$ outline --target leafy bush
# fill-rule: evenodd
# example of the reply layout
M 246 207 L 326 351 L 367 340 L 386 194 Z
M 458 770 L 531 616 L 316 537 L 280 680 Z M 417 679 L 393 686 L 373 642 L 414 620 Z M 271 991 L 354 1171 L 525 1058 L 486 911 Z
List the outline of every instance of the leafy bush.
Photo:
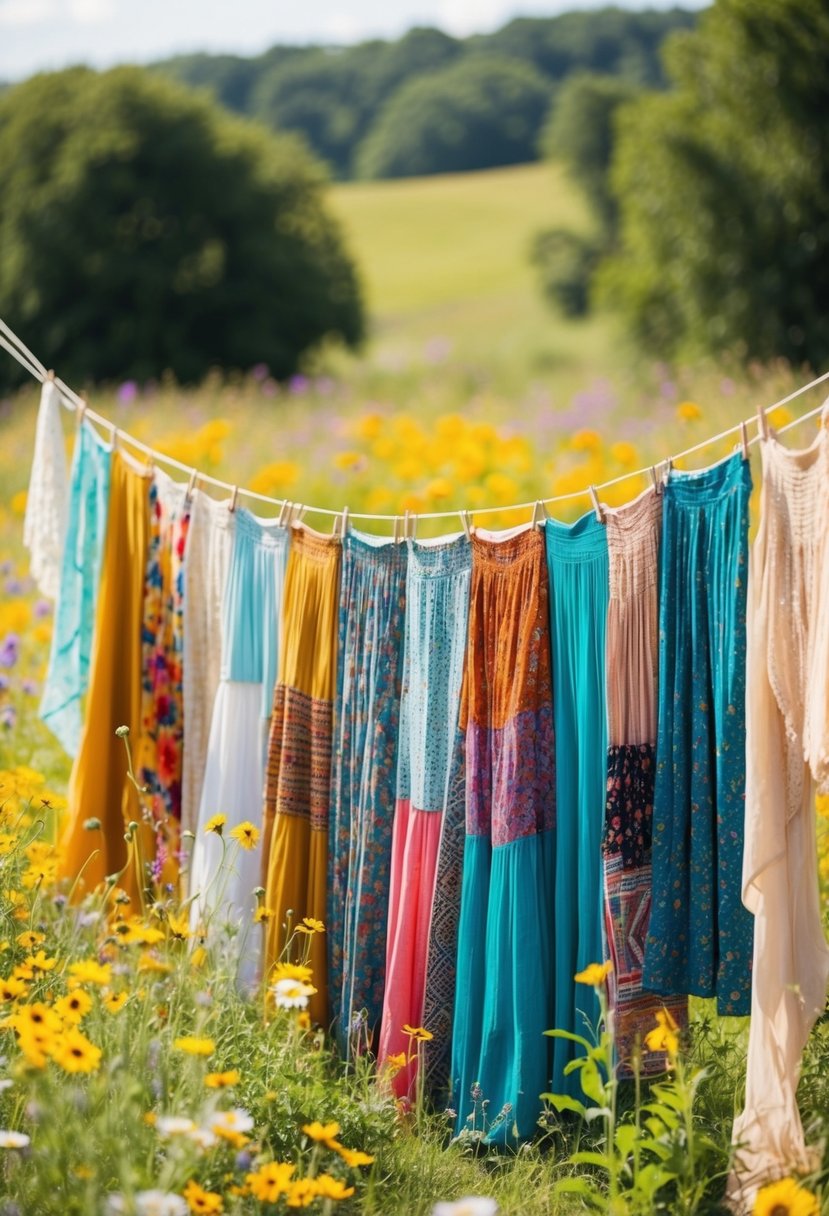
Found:
M 556 228 L 539 232 L 532 245 L 531 258 L 539 274 L 542 290 L 548 301 L 566 317 L 579 317 L 588 313 L 590 298 L 590 281 L 598 259 L 598 249 L 596 242 L 567 229 Z
M 36 335 L 41 356 L 67 379 L 148 378 L 167 368 L 185 382 L 201 377 L 211 365 L 243 369 L 265 360 L 279 378 L 292 374 L 305 352 L 331 334 L 355 346 L 363 336 L 363 310 L 355 269 L 323 201 L 324 174 L 294 138 L 274 138 L 253 125 L 225 115 L 208 101 L 138 69 L 119 69 L 103 74 L 75 69 L 36 77 L 3 95 L 0 113 L 0 310 L 23 335 Z

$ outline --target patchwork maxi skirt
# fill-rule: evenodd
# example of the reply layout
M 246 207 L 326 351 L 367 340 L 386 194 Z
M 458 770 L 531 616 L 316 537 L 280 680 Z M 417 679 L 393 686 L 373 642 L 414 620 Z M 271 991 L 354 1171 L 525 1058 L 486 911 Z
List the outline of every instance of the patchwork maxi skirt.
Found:
M 457 1112 L 457 1130 L 485 1127 L 491 1142 L 512 1143 L 533 1135 L 540 1109 L 539 1094 L 549 1087 L 549 1041 L 543 1033 L 553 1026 L 550 958 L 553 938 L 552 884 L 554 863 L 555 773 L 548 592 L 543 533 L 533 528 L 502 539 L 486 539 L 479 529 L 473 536 L 468 645 L 459 723 L 466 736 L 466 833 L 460 913 L 452 1058 L 452 1103 Z
M 660 585 L 657 764 L 654 799 L 652 861 L 653 895 L 643 974 L 644 987 L 665 997 L 685 994 L 716 998 L 719 1015 L 748 1015 L 751 1001 L 752 917 L 741 901 L 746 771 L 745 708 L 749 501 L 752 484 L 749 463 L 738 452 L 719 464 L 696 473 L 672 472 L 664 489 Z
M 554 719 L 558 762 L 556 768 L 556 865 L 553 902 L 554 946 L 549 956 L 554 968 L 554 1016 L 551 1027 L 590 1037 L 599 1019 L 599 1004 L 592 987 L 575 981 L 575 974 L 603 958 L 601 845 L 606 787 L 607 739 L 605 684 L 605 647 L 608 598 L 608 548 L 606 528 L 592 511 L 568 526 L 552 519 L 546 522 L 546 550 L 550 592 Z M 583 1051 L 573 1041 L 553 1039 L 552 1091 L 583 1099 L 578 1070 L 565 1075 L 565 1066 Z
M 267 925 L 266 966 L 271 967 L 282 956 L 288 936 L 306 916 L 325 923 L 327 913 L 328 827 L 332 753 L 332 720 L 336 681 L 338 615 L 341 557 L 340 538 L 320 535 L 301 526 L 294 531 L 286 575 L 283 605 L 282 641 L 269 738 L 263 830 L 265 845 L 263 883 L 266 887 L 266 904 L 272 915 Z M 328 1025 L 326 945 L 324 935 L 315 932 L 310 938 L 310 963 L 317 992 L 311 999 L 310 1012 L 315 1021 Z
M 471 559 L 470 543 L 463 537 L 443 543 L 409 543 L 404 660 L 400 720 L 396 810 L 393 834 L 386 965 L 386 988 L 379 1048 L 379 1062 L 402 1052 L 411 1056 L 407 1065 L 395 1074 L 393 1084 L 399 1096 L 413 1096 L 417 1062 L 402 1026 L 423 1026 L 438 1037 L 437 1051 L 447 1040 L 446 1018 L 438 1014 L 439 1024 L 425 1025 L 426 984 L 441 984 L 441 976 L 427 971 L 437 865 L 445 812 L 451 789 L 451 779 L 462 750 L 458 716 L 466 648 Z
M 385 984 L 386 935 L 391 867 L 391 848 L 395 803 L 399 707 L 401 690 L 406 589 L 407 545 L 351 532 L 344 539 L 338 639 L 337 689 L 329 825 L 329 874 L 327 932 L 330 1012 L 337 1025 L 341 1047 L 348 1052 L 372 1035 L 381 1019 Z
M 248 850 L 229 838 L 234 827 L 248 821 L 261 830 L 267 738 L 277 665 L 281 603 L 289 545 L 289 532 L 274 521 L 259 519 L 246 510 L 237 508 L 233 549 L 223 612 L 222 673 L 214 705 L 205 774 L 192 861 L 190 892 L 194 898 L 191 920 L 194 931 L 209 921 L 214 926 L 230 925 L 238 934 L 231 946 L 240 984 L 246 988 L 256 981 L 261 951 L 261 929 L 252 923 L 257 902 L 253 893 L 261 879 L 261 852 L 257 849 Z M 225 814 L 224 839 L 204 829 L 216 814 Z M 225 848 L 224 871 L 219 875 Z
M 609 601 L 607 627 L 607 694 L 609 746 L 603 846 L 604 919 L 608 956 L 614 967 L 608 979 L 608 994 L 620 1073 L 630 1074 L 633 1055 L 638 1054 L 642 1073 L 662 1072 L 666 1065 L 665 1053 L 648 1051 L 643 1044 L 646 1034 L 656 1026 L 656 1013 L 666 1006 L 679 1027 L 687 1023 L 687 1000 L 684 996 L 661 998 L 642 990 L 642 970 L 651 903 L 652 885 L 651 855 L 657 718 L 656 707 L 658 643 L 658 555 L 662 516 L 662 493 L 651 488 L 627 505 L 605 513 L 609 560 Z

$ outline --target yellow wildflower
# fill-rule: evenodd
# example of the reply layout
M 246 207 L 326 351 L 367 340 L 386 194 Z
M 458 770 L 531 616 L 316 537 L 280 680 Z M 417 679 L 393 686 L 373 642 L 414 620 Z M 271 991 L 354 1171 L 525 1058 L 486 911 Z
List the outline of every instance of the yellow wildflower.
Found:
M 286 962 L 280 962 L 275 964 L 270 974 L 269 981 L 272 984 L 282 979 L 294 979 L 304 983 L 310 982 L 312 978 L 312 969 L 305 965 Z
M 11 497 L 10 504 L 11 509 L 14 514 L 21 515 L 25 513 L 28 494 L 26 490 L 20 490 Z
M 677 418 L 681 421 L 693 421 L 702 417 L 702 411 L 696 403 L 691 401 L 684 401 L 679 404 L 676 409 Z
M 56 1001 L 54 1007 L 55 1013 L 66 1022 L 79 1023 L 91 1009 L 93 1002 L 88 993 L 83 988 L 75 988 L 70 993 Z
M 383 415 L 373 412 L 364 415 L 356 421 L 354 429 L 356 434 L 361 438 L 368 440 L 377 438 L 381 431 L 383 424 Z
M 260 830 L 255 825 L 249 821 L 244 821 L 230 831 L 230 836 L 239 843 L 240 847 L 248 851 L 252 850 L 257 846 L 260 834 Z
M 167 923 L 169 935 L 176 940 L 187 940 L 191 935 L 188 921 L 185 917 L 172 914 L 168 914 Z
M 570 441 L 570 446 L 573 451 L 580 452 L 589 452 L 594 453 L 600 450 L 602 443 L 601 437 L 595 430 L 587 429 L 582 429 L 573 434 Z
M 18 1041 L 18 1046 L 22 1054 L 28 1063 L 34 1067 L 39 1068 L 45 1067 L 54 1043 L 54 1036 L 44 1031 L 32 1029 L 26 1029 L 19 1034 Z
M 291 1184 L 291 1177 L 296 1169 L 293 1163 L 287 1163 L 272 1162 L 262 1166 L 254 1173 L 249 1173 L 245 1178 L 252 1194 L 263 1203 L 275 1204 L 279 1196 L 287 1193 Z
M 23 887 L 30 890 L 39 885 L 47 885 L 54 882 L 57 876 L 57 859 L 53 860 L 46 860 L 29 866 L 23 873 L 20 880 Z
M 205 1085 L 209 1088 L 217 1089 L 224 1088 L 236 1085 L 240 1080 L 240 1074 L 238 1070 L 231 1070 L 223 1072 L 207 1074 L 204 1079 Z
M 267 923 L 275 914 L 273 909 L 264 905 L 259 905 L 256 910 L 254 916 L 254 923 Z
M 128 994 L 125 992 L 111 993 L 102 998 L 101 1003 L 109 1014 L 116 1014 L 122 1010 L 128 999 Z
M 90 983 L 103 986 L 109 984 L 111 980 L 111 968 L 109 964 L 101 964 L 91 958 L 70 964 L 68 968 L 69 974 L 79 983 Z
M 26 993 L 27 989 L 26 985 L 23 980 L 14 977 L 10 977 L 5 980 L 0 980 L 0 1002 L 10 1002 L 15 1000 Z
M 11 853 L 17 845 L 17 836 L 7 833 L 0 833 L 0 856 L 5 856 Z
M 173 971 L 173 965 L 165 960 L 158 957 L 149 951 L 145 951 L 139 957 L 136 968 L 138 972 L 147 973 L 168 974 Z
M 363 454 L 353 451 L 336 452 L 333 458 L 333 463 L 336 468 L 348 472 L 355 471 L 365 466 L 366 460 Z
M 292 1182 L 286 1195 L 286 1206 L 290 1208 L 301 1208 L 310 1206 L 320 1193 L 315 1178 L 301 1178 Z
M 676 1056 L 679 1049 L 678 1028 L 677 1024 L 668 1010 L 663 1008 L 656 1013 L 657 1026 L 645 1035 L 644 1044 L 649 1051 L 664 1052 L 671 1056 Z
M 69 1030 L 57 1040 L 53 1053 L 53 1057 L 56 1063 L 67 1072 L 74 1073 L 96 1071 L 99 1067 L 102 1053 L 101 1049 L 91 1043 L 81 1031 L 74 1028 Z
M 344 1161 L 351 1168 L 355 1168 L 372 1164 L 376 1158 L 360 1150 L 352 1150 L 340 1145 L 337 1150 Z
M 28 956 L 24 961 L 24 965 L 30 968 L 34 971 L 48 972 L 54 969 L 58 961 L 56 957 L 47 957 L 43 950 L 39 950 L 36 954 Z
M 316 1177 L 317 1193 L 320 1197 L 335 1200 L 343 1200 L 352 1196 L 355 1191 L 354 1187 L 346 1187 L 344 1182 L 325 1173 L 321 1173 Z
M 191 1179 L 182 1193 L 192 1213 L 201 1213 L 207 1216 L 213 1216 L 223 1211 L 223 1202 L 221 1194 L 203 1189 L 195 1179 Z
M 407 1057 L 404 1051 L 396 1054 L 390 1055 L 385 1059 L 385 1067 L 394 1075 L 407 1065 Z
M 596 963 L 590 964 L 582 971 L 576 974 L 574 978 L 576 982 L 597 987 L 601 985 L 613 969 L 611 962 L 608 961 L 602 964 Z
M 318 1121 L 313 1122 L 302 1126 L 302 1131 L 311 1139 L 317 1142 L 325 1143 L 336 1138 L 340 1131 L 340 1125 L 336 1122 L 322 1124 Z
M 223 833 L 223 828 L 227 821 L 226 815 L 219 813 L 211 817 L 204 829 L 205 833 L 213 833 L 221 836 Z
M 28 950 L 32 950 L 46 940 L 44 934 L 33 930 L 26 930 L 18 935 L 16 939 L 17 944 Z
M 425 1042 L 433 1040 L 433 1033 L 421 1027 L 412 1027 L 408 1024 L 404 1024 L 402 1028 L 404 1034 L 417 1041 Z
M 190 958 L 191 966 L 196 969 L 201 968 L 207 957 L 207 951 L 203 946 L 199 946 L 193 950 Z
M 620 441 L 613 443 L 610 449 L 610 453 L 614 461 L 626 468 L 630 468 L 634 466 L 638 459 L 638 453 L 636 448 L 632 443 L 625 441 Z
M 297 932 L 309 934 L 324 933 L 325 929 L 324 923 L 320 920 L 310 917 L 304 917 L 301 923 L 296 928 Z
M 174 1040 L 173 1047 L 191 1055 L 207 1056 L 213 1053 L 215 1049 L 215 1041 L 209 1038 L 193 1036 L 183 1036 Z
M 753 1210 L 754 1216 L 821 1216 L 817 1197 L 810 1191 L 802 1187 L 792 1177 L 787 1177 L 760 1189 L 756 1197 Z

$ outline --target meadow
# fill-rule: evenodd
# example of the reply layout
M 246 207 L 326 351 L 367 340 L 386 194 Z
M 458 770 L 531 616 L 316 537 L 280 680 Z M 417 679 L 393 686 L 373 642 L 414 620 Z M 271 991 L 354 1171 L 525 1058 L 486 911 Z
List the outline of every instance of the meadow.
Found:
M 611 1045 L 599 1035 L 594 1049 L 599 1089 L 585 1097 L 600 1117 L 544 1113 L 537 1142 L 508 1153 L 486 1150 L 476 1125 L 452 1145 L 446 1115 L 420 1104 L 403 1111 L 368 1056 L 345 1069 L 301 1008 L 308 934 L 294 932 L 281 977 L 298 985 L 294 1006 L 266 992 L 255 1003 L 241 999 L 233 980 L 233 935 L 210 947 L 192 939 L 178 893 L 159 889 L 147 910 L 125 912 L 116 883 L 76 905 L 55 882 L 55 855 L 70 763 L 36 716 L 51 631 L 51 607 L 32 587 L 20 539 L 38 393 L 33 384 L 0 403 L 0 563 L 0 1030 L 0 1216 L 281 1212 L 301 1208 L 378 1216 L 461 1213 L 461 1196 L 483 1197 L 464 1216 L 535 1216 L 591 1210 L 624 1213 L 717 1211 L 727 1169 L 731 1118 L 740 1105 L 746 1026 L 716 1018 L 707 1002 L 696 1002 L 689 1042 L 668 1041 L 675 1067 L 657 1086 L 617 1085 L 604 1066 Z M 372 340 L 359 360 L 328 349 L 288 384 L 277 384 L 263 365 L 236 379 L 214 374 L 197 388 L 183 389 L 160 374 L 157 383 L 88 386 L 90 406 L 130 433 L 190 466 L 273 497 L 335 510 L 397 514 L 468 509 L 487 527 L 508 526 L 530 516 L 510 504 L 551 497 L 550 513 L 571 519 L 590 507 L 584 488 L 660 462 L 785 396 L 812 374 L 784 364 L 743 368 L 737 362 L 671 367 L 632 351 L 612 316 L 597 314 L 580 323 L 556 320 L 541 301 L 526 254 L 533 233 L 544 224 L 589 225 L 584 206 L 562 171 L 539 165 L 454 177 L 336 187 L 331 198 L 362 268 L 373 322 Z M 800 1100 L 809 1138 L 822 1148 L 822 1170 L 807 1182 L 818 1194 L 829 1170 L 829 1022 L 817 1026 L 806 1054 Z M 612 505 L 624 502 L 650 481 L 648 474 L 618 483 L 601 496 Z M 733 435 L 677 464 L 699 468 L 733 450 Z M 822 400 L 818 389 L 774 413 L 779 427 Z M 418 535 L 461 530 L 458 518 L 420 523 Z M 764 1212 L 818 1212 L 780 1197 Z M 823 832 L 822 877 L 829 888 L 829 842 Z M 798 447 L 813 436 L 812 423 L 791 434 Z M 307 521 L 325 529 L 332 521 L 309 510 Z M 829 803 L 820 804 L 821 828 L 829 827 Z M 241 843 L 228 840 L 228 866 Z M 249 501 L 263 515 L 279 510 Z M 74 424 L 66 413 L 67 451 Z

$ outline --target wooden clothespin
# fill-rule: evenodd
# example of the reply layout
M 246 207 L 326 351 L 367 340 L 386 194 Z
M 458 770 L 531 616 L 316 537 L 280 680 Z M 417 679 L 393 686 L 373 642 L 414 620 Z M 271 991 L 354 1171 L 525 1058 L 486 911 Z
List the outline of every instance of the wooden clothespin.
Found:
M 87 408 L 87 402 L 85 397 L 81 394 L 79 404 L 78 404 L 76 417 L 78 426 L 82 424 Z
M 416 513 L 412 513 L 410 517 L 411 536 L 412 540 L 416 540 L 418 517 Z
M 399 543 L 399 532 L 400 520 L 399 516 L 395 516 L 393 523 L 393 543 L 395 544 Z
M 298 528 L 301 524 L 303 518 L 307 509 L 304 505 L 297 503 L 293 503 L 289 518 L 291 527 L 294 528 Z
M 404 515 L 403 532 L 404 538 L 408 539 L 410 536 L 410 510 L 406 508 Z
M 229 512 L 232 513 L 236 511 L 238 496 L 238 485 L 234 485 L 232 491 L 231 499 L 228 508 Z
M 750 451 L 747 427 L 745 420 L 740 422 L 740 429 L 742 452 L 743 458 L 748 461 L 750 458 Z
M 340 517 L 341 523 L 341 529 L 340 534 L 342 539 L 345 539 L 348 531 L 349 507 L 345 506 Z
M 589 488 L 589 492 L 590 496 L 596 516 L 599 522 L 604 523 L 604 517 L 595 486 L 591 485 Z
M 465 509 L 459 512 L 463 527 L 467 540 L 469 540 L 473 533 L 474 529 L 470 519 L 469 511 Z
M 49 382 L 54 382 L 56 378 L 55 371 L 52 369 L 47 370 L 45 379 Z
M 770 428 L 767 416 L 766 415 L 765 410 L 762 406 L 758 406 L 757 411 L 760 435 L 764 441 L 769 439 L 770 435 Z
M 533 506 L 531 527 L 536 529 L 540 527 L 546 514 L 542 500 L 536 500 Z
M 186 491 L 186 498 L 191 501 L 198 477 L 198 472 L 196 468 L 192 468 Z
M 653 486 L 656 491 L 659 491 L 660 487 L 660 479 L 656 466 L 650 466 L 650 474 Z

